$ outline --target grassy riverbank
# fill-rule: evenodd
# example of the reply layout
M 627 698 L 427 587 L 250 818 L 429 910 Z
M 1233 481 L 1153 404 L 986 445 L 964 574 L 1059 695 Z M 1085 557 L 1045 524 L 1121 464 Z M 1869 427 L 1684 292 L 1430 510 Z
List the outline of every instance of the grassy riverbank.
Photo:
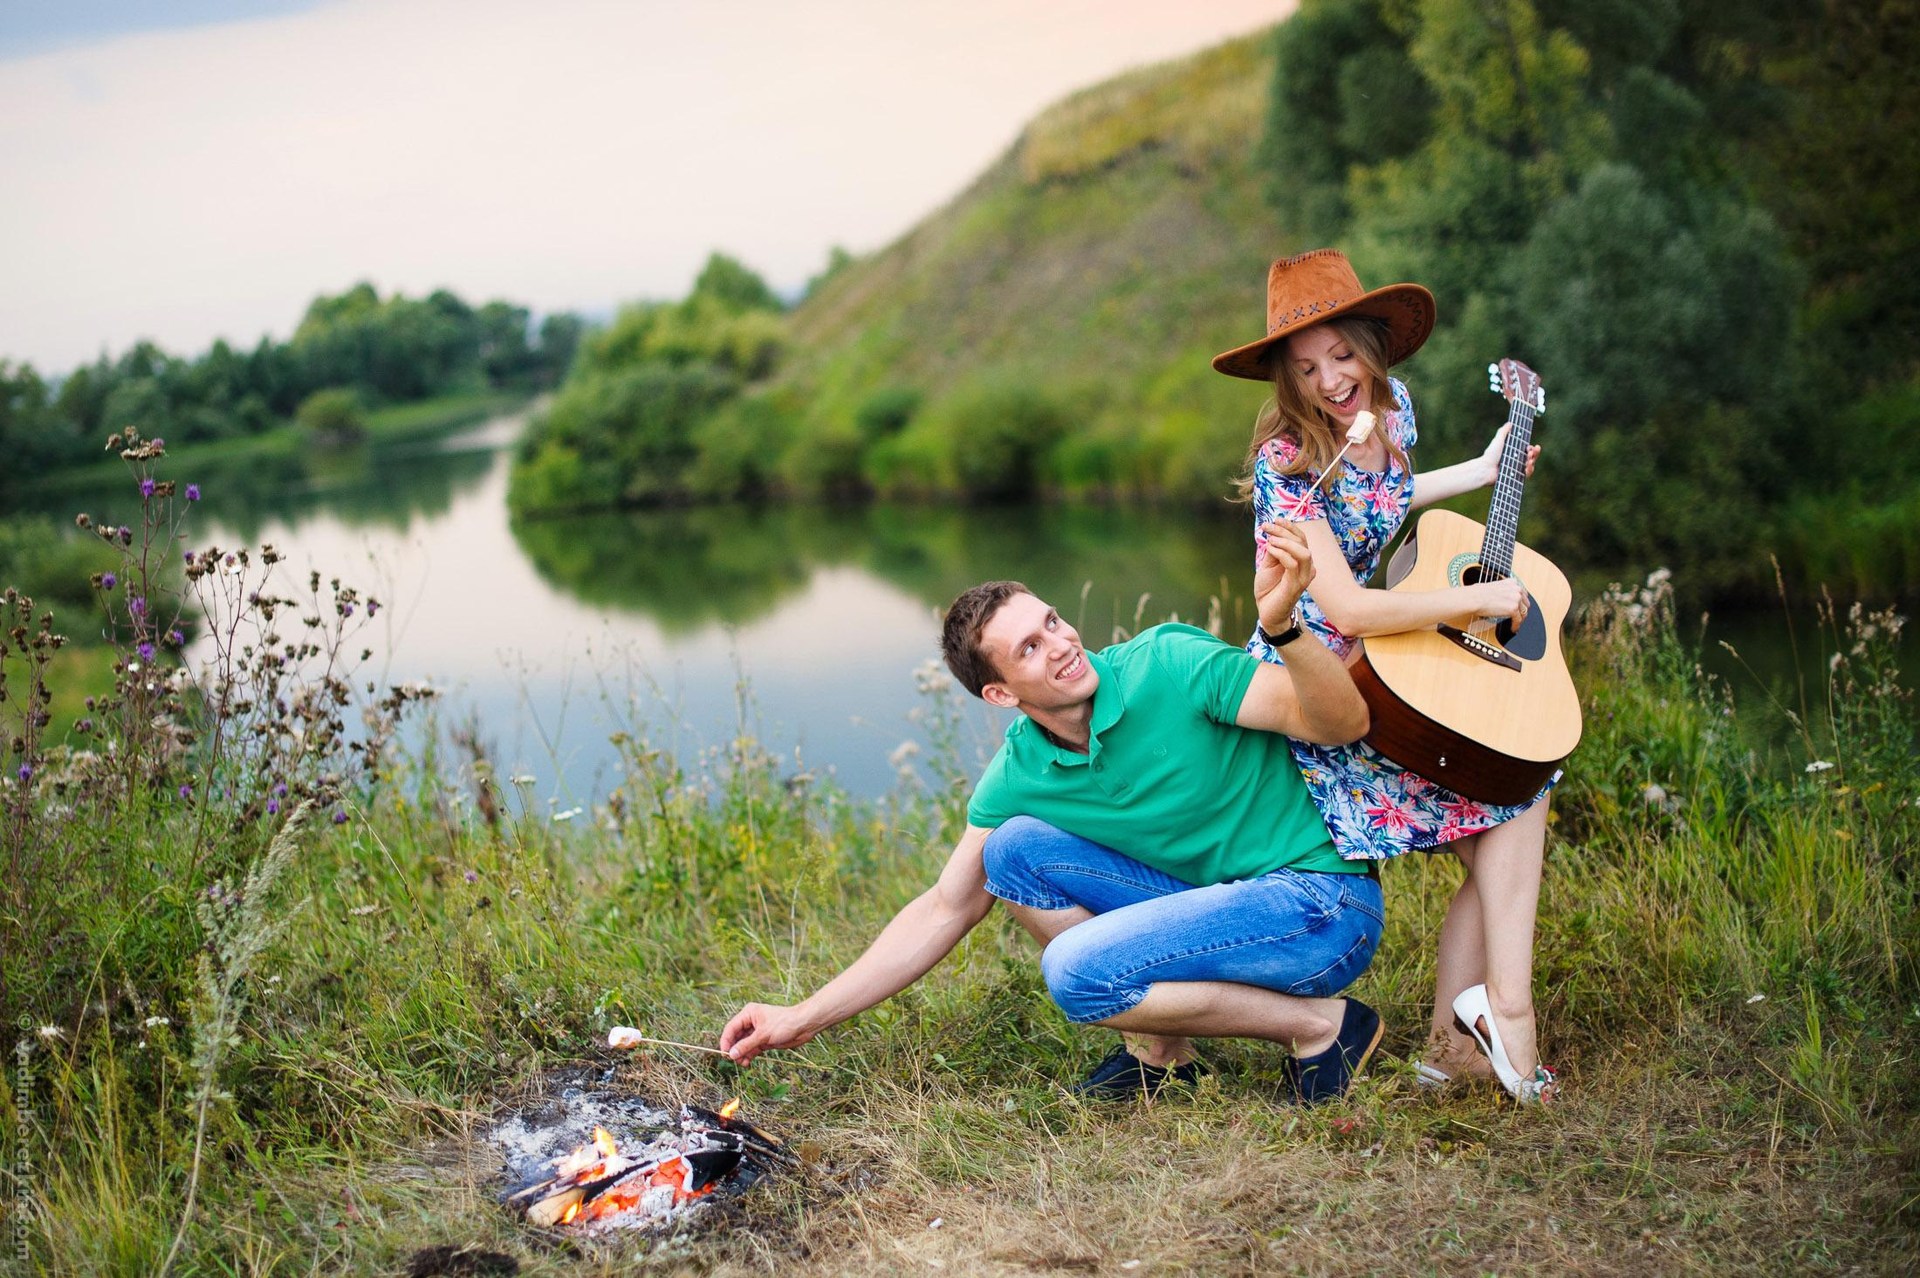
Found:
M 679 1240 L 659 1265 L 721 1272 L 1076 1271 L 1119 1273 L 1906 1270 L 1920 1249 L 1920 1092 L 1912 1065 L 1920 1024 L 1916 939 L 1914 718 L 1881 659 L 1886 618 L 1841 619 L 1830 695 L 1810 708 L 1805 751 L 1786 764 L 1747 752 L 1718 690 L 1702 685 L 1656 590 L 1613 599 L 1588 620 L 1578 645 L 1589 733 L 1556 800 L 1536 980 L 1550 1059 L 1565 1072 L 1566 1101 L 1548 1113 L 1516 1113 L 1485 1086 L 1428 1098 L 1408 1073 L 1425 1025 L 1434 936 L 1456 877 L 1450 858 L 1410 858 L 1388 867 L 1389 932 L 1360 990 L 1389 1020 L 1384 1060 L 1348 1101 L 1306 1113 L 1276 1102 L 1278 1055 L 1244 1043 L 1210 1044 L 1213 1079 L 1150 1107 L 1082 1107 L 1061 1090 L 1110 1040 L 1066 1025 L 1046 1001 L 1028 943 L 998 914 L 920 986 L 800 1051 L 742 1074 L 713 1058 L 664 1048 L 622 1065 L 621 1081 L 661 1099 L 734 1095 L 812 1160 L 805 1173 L 755 1190 L 725 1232 Z M 602 1061 L 608 1024 L 637 1024 L 657 1038 L 707 1042 L 740 1000 L 799 996 L 853 957 L 892 911 L 932 879 L 961 813 L 945 688 L 927 700 L 925 776 L 870 804 L 824 790 L 744 737 L 686 773 L 634 726 L 621 788 L 599 809 L 563 814 L 468 750 L 449 749 L 373 776 L 282 748 L 228 772 L 223 794 L 200 775 L 41 758 L 42 774 L 6 790 L 5 1012 L 24 1046 L 7 1078 L 8 1227 L 36 1272 L 152 1274 L 164 1261 L 190 1191 L 197 1202 L 173 1265 L 176 1273 L 400 1272 L 419 1247 L 474 1243 L 516 1257 L 528 1274 L 623 1273 L 648 1243 L 584 1253 L 531 1233 L 493 1206 L 487 1113 L 565 1062 Z M 309 830 L 286 837 L 273 777 L 320 806 Z
M 230 474 L 263 465 L 279 467 L 298 462 L 313 462 L 331 452 L 345 453 L 361 448 L 388 448 L 431 442 L 524 406 L 531 397 L 519 392 L 471 391 L 389 406 L 366 413 L 364 438 L 353 445 L 318 449 L 309 431 L 291 422 L 256 435 L 170 447 L 168 453 L 173 473 L 201 476 Z M 35 484 L 40 494 L 57 496 L 91 492 L 124 479 L 126 463 L 104 450 L 99 461 L 50 473 Z

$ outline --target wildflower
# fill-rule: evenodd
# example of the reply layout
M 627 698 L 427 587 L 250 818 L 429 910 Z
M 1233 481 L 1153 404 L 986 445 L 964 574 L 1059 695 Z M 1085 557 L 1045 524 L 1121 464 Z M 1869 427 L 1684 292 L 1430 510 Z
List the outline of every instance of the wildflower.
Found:
M 144 1027 L 149 1029 L 157 1027 L 170 1025 L 170 1019 L 164 1016 L 152 1016 L 145 1019 L 144 1023 Z
M 163 449 L 165 445 L 164 439 L 160 437 L 154 437 L 149 441 L 152 448 L 157 449 Z
M 23 763 L 19 766 L 17 775 L 21 783 L 25 783 L 29 781 L 33 775 L 33 770 L 30 765 Z
M 346 824 L 349 819 L 348 814 L 343 810 L 337 809 L 333 814 L 332 819 L 332 823 L 336 825 Z
M 555 822 L 562 822 L 569 821 L 582 813 L 583 807 L 576 806 L 567 810 L 555 813 L 551 819 Z
M 476 871 L 470 869 L 465 872 L 465 881 L 470 884 L 477 882 L 478 875 Z
M 129 598 L 128 609 L 132 616 L 141 617 L 146 615 L 148 608 L 147 602 L 144 597 L 137 596 Z
M 280 804 L 278 799 L 270 799 L 266 806 L 266 811 L 269 816 L 279 815 L 280 810 Z
M 154 644 L 150 642 L 141 642 L 137 647 L 137 652 L 144 661 L 150 662 L 154 659 L 156 651 Z
M 179 794 L 182 800 L 191 800 L 193 792 L 191 784 L 182 784 L 179 788 Z
M 367 614 L 369 618 L 375 616 L 379 607 L 378 601 L 370 599 L 367 604 Z
M 50 1042 L 65 1038 L 66 1034 L 63 1028 L 55 1025 L 43 1025 L 38 1028 L 38 1033 L 41 1038 Z
M 190 483 L 186 486 L 185 493 L 185 497 L 188 502 L 196 502 L 200 500 L 201 494 L 200 487 L 196 484 Z
M 117 578 L 115 574 L 111 572 L 104 572 L 101 577 L 101 584 L 104 589 L 112 590 L 117 585 Z
M 149 498 L 153 496 L 155 491 L 156 485 L 154 480 L 150 478 L 143 478 L 140 482 L 139 488 L 143 498 Z
M 273 793 L 278 796 L 283 797 L 287 795 L 288 789 L 287 784 L 283 781 L 276 784 L 273 788 Z
M 1834 768 L 1835 764 L 1829 761 L 1821 760 L 1815 760 L 1808 763 L 1805 768 L 1805 772 L 1810 774 L 1823 772 Z
M 184 644 L 184 635 L 178 628 L 168 631 L 166 638 L 168 642 L 175 646 L 180 646 Z
M 117 534 L 120 541 L 123 546 L 130 546 L 132 539 L 132 530 L 127 526 L 122 525 L 118 530 Z

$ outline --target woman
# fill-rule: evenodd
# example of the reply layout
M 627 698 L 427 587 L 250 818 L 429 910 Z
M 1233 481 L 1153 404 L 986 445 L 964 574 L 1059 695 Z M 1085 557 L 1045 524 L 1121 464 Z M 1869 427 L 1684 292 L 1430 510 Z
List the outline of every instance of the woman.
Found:
M 1413 283 L 1365 291 L 1344 255 L 1325 248 L 1273 263 L 1268 280 L 1268 336 L 1215 357 L 1216 370 L 1271 383 L 1274 394 L 1258 418 L 1242 487 L 1254 506 L 1256 543 L 1262 545 L 1277 519 L 1301 523 L 1318 568 L 1312 589 L 1300 602 L 1298 621 L 1343 657 L 1364 637 L 1416 629 L 1468 615 L 1522 619 L 1528 606 L 1525 590 L 1511 578 L 1413 594 L 1365 589 L 1383 551 L 1412 510 L 1494 482 L 1506 426 L 1476 460 L 1415 474 L 1409 457 L 1418 437 L 1407 387 L 1385 371 L 1422 346 L 1434 325 L 1433 297 Z M 1531 994 L 1532 946 L 1551 784 L 1530 802 L 1509 807 L 1475 802 L 1399 767 L 1362 742 L 1341 748 L 1295 743 L 1294 755 L 1343 857 L 1379 860 L 1409 851 L 1444 848 L 1457 854 L 1467 872 L 1440 931 L 1433 1030 L 1418 1072 L 1421 1084 L 1437 1088 L 1462 1072 L 1492 1072 L 1521 1103 L 1550 1100 L 1555 1076 L 1539 1062 Z M 1373 412 L 1378 426 L 1328 473 L 1359 413 Z M 1268 661 L 1282 657 L 1258 626 L 1247 650 Z

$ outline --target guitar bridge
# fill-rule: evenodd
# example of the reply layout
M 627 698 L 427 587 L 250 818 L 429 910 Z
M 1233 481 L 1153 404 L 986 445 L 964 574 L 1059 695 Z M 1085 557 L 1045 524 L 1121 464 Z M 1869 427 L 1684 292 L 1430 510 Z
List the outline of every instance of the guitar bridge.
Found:
M 1491 663 L 1516 672 L 1523 670 L 1521 661 L 1504 648 L 1453 626 L 1442 623 L 1436 626 L 1438 633 L 1471 654 Z

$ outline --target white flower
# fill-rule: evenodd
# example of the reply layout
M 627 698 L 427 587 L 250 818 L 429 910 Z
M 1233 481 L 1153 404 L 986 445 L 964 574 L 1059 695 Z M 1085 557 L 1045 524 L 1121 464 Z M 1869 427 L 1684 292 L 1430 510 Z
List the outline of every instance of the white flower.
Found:
M 164 1016 L 152 1016 L 145 1019 L 143 1023 L 145 1027 L 150 1029 L 161 1026 L 168 1026 L 171 1024 L 170 1019 Z
M 1656 783 L 1650 783 L 1643 788 L 1642 797 L 1644 802 L 1652 806 L 1664 805 L 1669 797 L 1664 788 Z
M 553 814 L 551 820 L 557 823 L 568 821 L 582 813 L 584 809 L 578 805 L 564 811 Z
M 1805 772 L 1811 774 L 1827 771 L 1835 767 L 1834 763 L 1823 760 L 1815 760 L 1808 763 L 1805 768 Z
M 918 743 L 912 740 L 901 741 L 888 756 L 889 765 L 898 769 L 920 753 L 920 747 Z
M 38 1031 L 39 1037 L 50 1042 L 65 1038 L 66 1034 L 63 1028 L 55 1025 L 44 1025 L 39 1027 Z

